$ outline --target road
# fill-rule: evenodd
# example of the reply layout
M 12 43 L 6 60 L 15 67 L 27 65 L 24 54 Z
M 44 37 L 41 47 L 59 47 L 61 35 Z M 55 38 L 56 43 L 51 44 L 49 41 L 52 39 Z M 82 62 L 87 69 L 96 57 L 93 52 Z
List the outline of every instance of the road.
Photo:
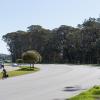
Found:
M 58 64 L 60 65 L 52 64 L 49 65 L 45 64 L 41 65 L 37 64 L 39 65 L 34 65 L 40 68 L 41 70 L 32 74 L 25 75 L 19 76 L 13 78 L 9 78 L 4 80 L 0 80 L 0 100 L 65 100 L 65 99 L 75 95 L 81 92 L 86 90 L 95 85 L 99 85 L 100 83 L 100 68 L 98 67 L 94 67 L 83 65 L 66 65 Z

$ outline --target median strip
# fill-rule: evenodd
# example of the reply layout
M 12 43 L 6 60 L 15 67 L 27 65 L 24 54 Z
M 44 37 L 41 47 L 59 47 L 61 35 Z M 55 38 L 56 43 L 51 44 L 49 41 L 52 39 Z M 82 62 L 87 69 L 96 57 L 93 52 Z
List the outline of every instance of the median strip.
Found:
M 11 71 L 8 71 L 7 73 L 9 76 L 10 77 L 18 76 L 32 73 L 39 71 L 39 68 L 34 67 L 36 68 L 34 68 L 30 67 L 32 68 L 25 66 L 24 67 L 20 67 L 19 69 Z M 0 79 L 2 79 L 2 71 L 0 74 Z

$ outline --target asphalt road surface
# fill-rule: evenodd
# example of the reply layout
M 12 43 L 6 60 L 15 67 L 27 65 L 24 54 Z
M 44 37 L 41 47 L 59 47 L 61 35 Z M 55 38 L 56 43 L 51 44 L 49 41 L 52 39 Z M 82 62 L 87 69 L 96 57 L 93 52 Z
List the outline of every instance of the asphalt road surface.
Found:
M 32 74 L 24 75 L 11 78 L 6 79 L 4 80 L 0 80 L 0 100 L 65 100 L 65 99 L 78 94 L 79 93 L 88 89 L 95 85 L 99 85 L 100 83 L 100 68 L 98 67 L 89 66 L 83 65 L 66 65 L 58 64 L 60 65 L 53 64 L 47 65 L 49 64 L 46 64 L 42 65 L 35 65 L 35 66 L 40 68 L 41 70 Z

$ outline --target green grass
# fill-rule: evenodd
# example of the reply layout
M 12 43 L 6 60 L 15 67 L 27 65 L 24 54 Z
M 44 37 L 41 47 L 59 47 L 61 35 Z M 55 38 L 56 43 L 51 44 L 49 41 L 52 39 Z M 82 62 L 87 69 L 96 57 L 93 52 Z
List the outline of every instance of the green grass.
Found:
M 35 69 L 25 66 L 27 67 L 23 66 L 25 67 L 20 67 L 20 69 L 12 71 L 7 72 L 10 78 L 11 77 L 18 76 L 26 74 L 29 74 L 34 72 L 39 71 L 39 68 L 33 68 Z M 2 77 L 2 73 L 0 73 L 0 80 Z
M 100 86 L 94 86 L 93 88 L 89 90 L 79 94 L 79 95 L 76 96 L 69 99 L 67 100 L 100 100 Z

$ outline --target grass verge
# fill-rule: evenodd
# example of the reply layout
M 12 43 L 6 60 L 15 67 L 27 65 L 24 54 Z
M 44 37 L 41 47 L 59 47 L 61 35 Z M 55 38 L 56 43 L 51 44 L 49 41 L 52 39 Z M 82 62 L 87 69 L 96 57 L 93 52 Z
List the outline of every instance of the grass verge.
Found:
M 33 73 L 37 71 L 40 71 L 38 70 L 40 69 L 35 67 L 34 69 L 26 66 L 22 67 L 20 67 L 20 69 L 12 71 L 8 71 L 7 74 L 8 72 L 9 77 L 20 76 L 21 75 Z M 2 77 L 2 73 L 0 73 L 0 80 Z
M 93 88 L 89 90 L 79 94 L 79 95 L 76 96 L 66 100 L 100 100 L 100 86 L 94 86 Z

